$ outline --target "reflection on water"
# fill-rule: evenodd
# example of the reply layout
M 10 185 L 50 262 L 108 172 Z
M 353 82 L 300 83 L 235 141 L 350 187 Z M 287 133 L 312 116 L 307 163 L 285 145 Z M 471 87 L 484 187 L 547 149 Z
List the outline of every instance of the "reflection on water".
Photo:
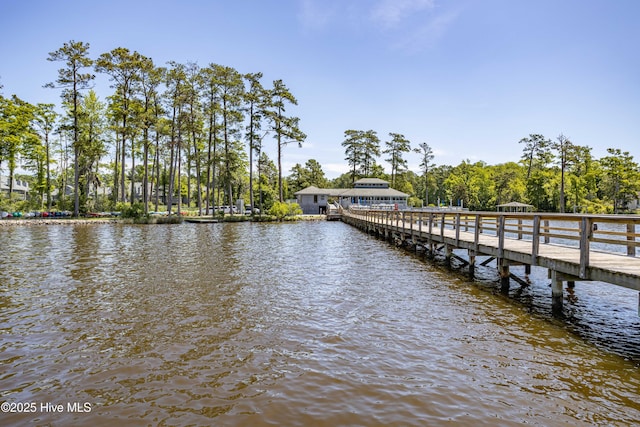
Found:
M 309 222 L 294 224 L 226 224 L 151 226 L 97 225 L 93 226 L 16 227 L 0 230 L 2 252 L 0 292 L 0 402 L 90 402 L 91 413 L 0 414 L 1 425 L 171 425 L 418 426 L 451 423 L 458 425 L 629 425 L 640 418 L 640 340 L 636 293 L 621 288 L 579 283 L 567 297 L 564 322 L 550 318 L 548 279 L 535 277 L 531 288 L 513 288 L 509 297 L 498 294 L 492 281 L 473 283 L 340 223 Z

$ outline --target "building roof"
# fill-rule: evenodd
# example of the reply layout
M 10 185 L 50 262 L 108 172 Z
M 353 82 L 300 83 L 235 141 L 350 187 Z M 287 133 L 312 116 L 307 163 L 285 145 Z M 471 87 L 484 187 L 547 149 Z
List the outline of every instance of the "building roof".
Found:
M 498 205 L 498 211 L 513 212 L 523 212 L 530 211 L 535 207 L 532 205 L 514 201 L 507 203 Z
M 381 185 L 379 184 L 384 184 L 389 185 L 388 181 L 383 180 L 378 178 L 362 178 L 354 182 L 354 185 L 372 184 Z
M 337 189 L 320 189 L 314 186 L 310 186 L 293 194 L 296 195 L 327 195 L 333 197 L 356 197 L 360 196 L 367 197 L 409 197 L 409 195 L 407 194 L 391 188 L 366 188 L 366 187 L 343 189 L 345 188 Z
M 294 193 L 294 195 L 331 195 L 334 190 L 332 189 L 320 189 L 314 186 L 310 186 L 305 188 Z

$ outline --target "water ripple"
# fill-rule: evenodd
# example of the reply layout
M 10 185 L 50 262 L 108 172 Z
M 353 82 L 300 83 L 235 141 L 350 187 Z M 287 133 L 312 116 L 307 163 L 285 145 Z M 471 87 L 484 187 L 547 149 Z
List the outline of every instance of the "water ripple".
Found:
M 628 425 L 640 418 L 637 332 L 623 332 L 638 325 L 623 291 L 607 289 L 605 296 L 597 283 L 575 288 L 576 299 L 563 322 L 549 317 L 548 283 L 536 280 L 530 288 L 513 290 L 508 298 L 498 293 L 491 279 L 477 285 L 340 223 L 313 222 L 292 224 L 230 224 L 149 226 L 97 225 L 93 227 L 10 227 L 0 232 L 4 255 L 0 291 L 0 385 L 1 401 L 92 402 L 91 414 L 3 414 L 2 425 L 147 425 L 314 426 L 355 425 L 367 426 L 390 425 L 417 426 L 450 423 L 457 425 Z

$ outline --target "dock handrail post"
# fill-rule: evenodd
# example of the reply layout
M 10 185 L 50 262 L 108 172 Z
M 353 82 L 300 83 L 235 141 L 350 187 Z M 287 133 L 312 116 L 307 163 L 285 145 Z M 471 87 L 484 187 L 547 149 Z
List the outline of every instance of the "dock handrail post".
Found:
M 498 257 L 499 259 L 503 259 L 504 255 L 504 243 L 505 219 L 504 215 L 500 215 L 498 218 L 498 231 L 497 229 L 498 235 Z
M 445 219 L 445 213 L 443 212 L 441 216 L 440 232 L 441 238 L 441 242 L 444 243 L 444 237 Z
M 628 243 L 627 244 L 627 255 L 635 257 L 636 250 L 634 245 L 635 241 L 635 224 L 630 222 L 626 224 L 627 231 L 627 235 L 626 238 Z
M 539 252 L 540 236 L 540 215 L 535 215 L 533 220 L 532 241 L 531 260 L 530 264 L 533 266 L 537 266 L 537 257 Z
M 580 234 L 580 266 L 579 277 L 582 279 L 588 279 L 587 274 L 587 269 L 589 265 L 590 244 L 590 240 L 592 235 L 592 220 L 587 217 L 581 217 Z
M 478 254 L 479 250 L 479 242 L 480 232 L 481 216 L 480 214 L 476 214 L 475 219 L 474 240 L 474 253 Z
M 413 238 L 414 233 L 414 229 L 413 224 L 414 224 L 413 217 L 413 211 L 410 211 L 410 214 L 409 214 L 411 234 L 412 238 Z
M 522 223 L 522 218 L 518 218 L 518 240 L 522 240 L 523 236 L 523 231 L 522 227 L 523 221 Z
M 460 213 L 456 213 L 456 226 L 455 224 L 456 231 L 455 235 L 456 243 L 456 247 L 459 247 L 460 229 L 461 222 L 461 218 Z
M 433 226 L 433 220 L 434 216 L 433 212 L 431 212 L 427 215 L 429 215 L 428 234 L 428 243 L 431 251 L 432 240 Z
M 544 220 L 544 226 L 543 230 L 544 238 L 544 243 L 546 243 L 546 244 L 550 243 L 549 230 L 549 220 Z

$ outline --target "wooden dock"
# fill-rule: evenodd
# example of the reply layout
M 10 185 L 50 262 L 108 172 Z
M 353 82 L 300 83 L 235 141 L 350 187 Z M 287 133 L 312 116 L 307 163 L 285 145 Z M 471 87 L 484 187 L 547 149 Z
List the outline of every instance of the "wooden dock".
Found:
M 342 215 L 343 209 L 339 204 L 333 203 L 335 204 L 331 204 L 327 207 L 326 220 L 329 221 L 338 221 L 342 219 Z
M 473 276 L 477 257 L 484 256 L 496 259 L 503 289 L 508 289 L 511 275 L 509 271 L 509 265 L 525 265 L 529 272 L 531 266 L 547 267 L 552 283 L 552 293 L 554 305 L 561 306 L 563 297 L 563 283 L 567 281 L 571 285 L 578 281 L 600 281 L 640 291 L 640 234 L 637 229 L 640 220 L 638 216 L 527 213 L 427 211 L 384 211 L 359 208 L 342 211 L 342 221 L 400 244 L 421 247 L 433 254 L 440 248 L 444 250 L 445 259 L 450 260 L 454 249 L 464 249 L 468 251 L 469 273 Z

